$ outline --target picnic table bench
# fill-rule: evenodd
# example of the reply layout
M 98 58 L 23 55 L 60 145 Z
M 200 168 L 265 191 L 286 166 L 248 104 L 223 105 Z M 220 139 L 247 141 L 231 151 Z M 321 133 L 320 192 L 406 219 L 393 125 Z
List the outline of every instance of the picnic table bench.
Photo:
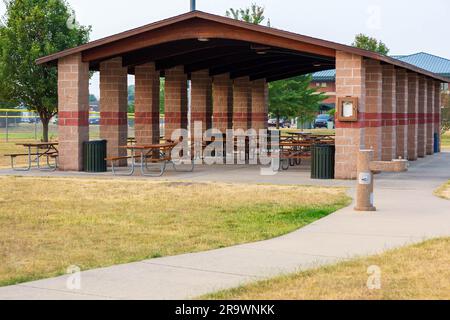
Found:
M 179 144 L 172 141 L 158 144 L 138 145 L 121 146 L 120 148 L 124 148 L 131 151 L 131 155 L 115 157 L 111 157 L 104 159 L 111 163 L 112 170 L 114 175 L 119 175 L 130 176 L 134 174 L 139 161 L 140 170 L 143 176 L 159 177 L 163 175 L 166 170 L 167 164 L 171 163 L 175 171 L 181 171 L 176 167 L 182 164 L 172 158 L 172 150 Z M 126 160 L 128 162 L 131 158 L 131 166 L 130 170 L 124 173 L 118 173 L 115 164 L 117 161 Z M 194 169 L 194 161 L 191 161 L 188 172 L 192 172 Z M 153 165 L 153 169 L 149 167 Z M 154 170 L 156 166 L 156 171 Z
M 39 170 L 44 171 L 55 171 L 58 166 L 58 161 L 59 153 L 57 149 L 58 143 L 56 142 L 42 142 L 38 143 L 21 143 L 15 145 L 22 146 L 28 149 L 28 152 L 24 153 L 16 153 L 6 154 L 5 156 L 11 158 L 11 168 L 15 171 L 30 171 L 32 168 L 32 163 L 36 163 Z M 26 167 L 22 168 L 17 168 L 15 164 L 15 160 L 19 157 L 28 157 L 28 163 Z M 41 158 L 46 158 L 46 166 L 42 167 L 41 164 Z M 54 164 L 50 164 L 50 159 L 53 159 Z

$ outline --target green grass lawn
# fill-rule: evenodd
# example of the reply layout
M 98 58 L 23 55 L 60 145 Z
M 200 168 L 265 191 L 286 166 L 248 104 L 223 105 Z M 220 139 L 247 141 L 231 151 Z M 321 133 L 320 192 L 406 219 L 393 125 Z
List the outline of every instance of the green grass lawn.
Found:
M 448 182 L 439 188 L 435 193 L 437 196 L 442 198 L 450 200 L 450 181 L 448 181 Z
M 203 297 L 207 299 L 242 300 L 339 300 L 416 300 L 427 299 L 450 300 L 450 238 L 428 241 L 424 243 L 395 250 L 375 256 L 342 263 L 313 270 L 259 282 L 238 288 L 213 294 Z M 381 288 L 377 290 L 369 290 L 367 286 L 368 278 L 368 270 L 369 266 L 378 266 L 381 272 Z
M 139 179 L 97 179 L 0 177 L 0 183 L 4 192 L 0 193 L 0 285 L 7 285 L 64 274 L 68 266 L 77 265 L 84 270 L 164 256 L 201 251 L 272 238 L 291 232 L 348 205 L 350 201 L 344 188 L 329 188 L 298 186 L 250 185 L 199 183 L 156 182 Z
M 442 147 L 446 148 L 450 148 L 450 131 L 447 132 L 447 133 L 442 136 Z

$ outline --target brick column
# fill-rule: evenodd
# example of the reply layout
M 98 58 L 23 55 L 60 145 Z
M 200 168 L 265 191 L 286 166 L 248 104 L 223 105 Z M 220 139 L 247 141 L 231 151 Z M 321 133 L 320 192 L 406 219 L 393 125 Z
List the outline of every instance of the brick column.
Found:
M 226 133 L 226 129 L 232 129 L 233 125 L 233 87 L 232 82 L 230 79 L 229 74 L 222 74 L 220 75 L 214 76 L 213 81 L 213 127 L 223 133 Z
M 233 128 L 246 130 L 250 128 L 251 124 L 251 107 L 252 109 L 251 100 L 251 88 L 250 84 L 249 77 L 242 77 L 234 80 L 233 93 Z
M 365 115 L 365 124 L 366 128 L 365 133 L 365 148 L 374 150 L 374 160 L 381 160 L 382 136 L 382 132 L 381 128 L 382 122 L 382 67 L 379 61 L 371 60 L 365 60 L 366 68 L 366 92 Z
M 434 132 L 438 134 L 439 138 L 439 144 L 438 149 L 440 153 L 441 149 L 441 83 L 437 81 L 435 82 L 434 91 Z
M 336 54 L 336 97 L 357 97 L 359 101 L 360 118 L 358 122 L 342 122 L 336 121 L 336 150 L 335 175 L 336 179 L 355 179 L 357 175 L 357 156 L 360 149 L 364 147 L 364 131 L 365 131 L 363 115 L 365 108 L 366 77 L 365 68 L 363 57 L 339 51 Z
M 122 66 L 122 58 L 119 57 L 100 63 L 100 114 L 101 118 L 100 123 L 100 138 L 107 140 L 107 157 L 121 157 L 127 155 L 127 150 L 119 147 L 127 145 L 128 129 L 127 113 L 128 107 L 127 69 Z M 124 167 L 128 162 L 124 160 L 117 163 Z
M 173 131 L 180 129 L 187 129 L 188 123 L 188 110 L 187 87 L 187 77 L 184 71 L 184 66 L 178 66 L 173 68 L 165 70 L 165 135 L 166 139 L 171 139 Z
M 155 70 L 155 63 L 149 63 L 135 67 L 135 135 L 137 144 L 146 144 L 159 143 L 160 139 L 160 72 Z
M 264 79 L 252 81 L 252 104 L 251 119 L 252 123 L 251 128 L 256 130 L 259 135 L 259 129 L 268 129 L 268 87 L 267 83 Z
M 397 145 L 396 158 L 408 159 L 407 147 L 408 135 L 408 122 L 407 118 L 408 114 L 408 80 L 407 71 L 404 69 L 396 69 L 396 96 L 397 118 Z
M 423 76 L 419 76 L 419 100 L 418 109 L 419 107 L 418 114 L 418 148 L 417 146 L 418 157 L 421 158 L 425 157 L 426 153 L 426 119 L 425 119 L 427 112 L 427 87 L 426 78 Z
M 211 129 L 212 125 L 212 80 L 209 74 L 209 70 L 200 70 L 202 71 L 193 72 L 191 75 L 191 119 L 190 123 L 191 129 L 191 137 L 194 138 L 193 131 L 194 133 L 194 126 L 195 122 L 202 122 L 202 133 L 209 129 Z
M 434 108 L 435 101 L 434 84 L 434 80 L 431 79 L 427 79 L 427 104 L 428 104 L 426 120 L 426 155 L 433 155 L 434 153 Z
M 390 161 L 397 158 L 397 115 L 396 92 L 396 68 L 392 65 L 382 65 L 383 73 L 382 102 L 382 154 L 381 159 L 384 161 Z
M 417 160 L 418 156 L 417 147 L 418 149 L 418 107 L 419 95 L 418 91 L 419 87 L 418 80 L 418 74 L 408 72 L 408 129 L 408 160 L 413 161 Z
M 76 54 L 62 58 L 58 62 L 58 107 L 59 152 L 59 169 L 63 171 L 83 171 L 83 142 L 89 141 L 89 64 L 82 62 L 81 54 Z

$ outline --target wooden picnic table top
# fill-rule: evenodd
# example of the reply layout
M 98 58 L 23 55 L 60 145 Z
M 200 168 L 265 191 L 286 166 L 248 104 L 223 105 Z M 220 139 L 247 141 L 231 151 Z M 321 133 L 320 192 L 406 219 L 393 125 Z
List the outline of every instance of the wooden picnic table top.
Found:
M 279 145 L 281 147 L 308 147 L 313 145 L 314 144 L 310 142 L 300 141 L 292 141 L 294 142 L 288 141 L 282 141 L 284 142 L 280 142 Z
M 174 142 L 165 142 L 167 143 L 156 144 L 136 145 L 130 146 L 132 145 L 124 146 L 120 146 L 120 148 L 123 148 L 131 150 L 141 150 L 160 149 L 166 149 L 175 147 L 178 144 Z
M 60 143 L 56 142 L 38 142 L 34 143 L 17 143 L 16 145 L 20 146 L 29 147 L 43 147 L 52 146 L 56 146 Z

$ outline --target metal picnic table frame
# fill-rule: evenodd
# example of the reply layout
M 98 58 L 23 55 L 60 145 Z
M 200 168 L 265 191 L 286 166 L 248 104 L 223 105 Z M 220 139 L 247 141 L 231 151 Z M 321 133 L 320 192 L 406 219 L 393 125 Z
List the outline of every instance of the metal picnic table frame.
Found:
M 136 168 L 138 165 L 136 160 L 139 159 L 139 165 L 142 176 L 159 177 L 163 175 L 166 169 L 168 163 L 172 164 L 175 171 L 180 171 L 177 167 L 178 164 L 172 159 L 172 150 L 179 144 L 174 142 L 165 142 L 167 143 L 142 145 L 133 145 L 121 146 L 131 152 L 131 156 L 125 158 L 131 158 L 131 166 L 130 171 L 122 174 L 118 174 L 113 161 L 111 161 L 112 165 L 112 171 L 114 175 L 132 176 L 135 172 Z M 155 173 L 149 173 L 149 162 L 155 164 L 157 163 L 159 167 L 159 171 Z M 193 172 L 195 163 L 191 159 L 191 164 L 189 169 L 185 172 Z M 139 152 L 139 155 L 135 154 Z
M 55 171 L 58 167 L 58 157 L 59 153 L 57 147 L 59 142 L 43 142 L 39 143 L 19 143 L 15 145 L 26 147 L 25 148 L 29 149 L 27 154 L 10 154 L 5 156 L 11 156 L 11 166 L 14 171 L 26 172 L 31 170 L 33 162 L 37 163 L 37 168 L 42 171 Z M 16 168 L 14 164 L 14 159 L 19 156 L 25 156 L 28 155 L 28 166 L 24 168 Z M 46 157 L 47 167 L 41 167 L 40 160 L 42 157 Z M 55 163 L 54 165 L 50 164 L 49 159 L 54 157 Z M 34 154 L 31 150 L 36 147 L 36 151 Z M 40 152 L 40 150 L 45 150 L 44 152 Z

